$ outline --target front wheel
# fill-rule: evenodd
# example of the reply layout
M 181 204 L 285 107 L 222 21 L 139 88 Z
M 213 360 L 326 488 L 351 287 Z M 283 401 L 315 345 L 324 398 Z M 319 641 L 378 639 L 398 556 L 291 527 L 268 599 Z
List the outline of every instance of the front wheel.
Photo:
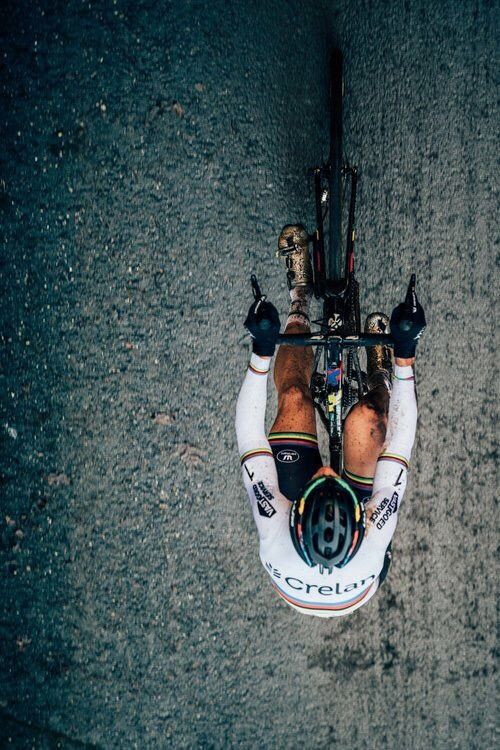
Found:
M 341 51 L 337 49 L 332 52 L 330 64 L 330 143 L 329 166 L 329 238 L 328 261 L 328 275 L 331 280 L 336 281 L 341 280 L 342 234 L 341 220 L 342 210 L 342 109 L 343 87 L 343 64 Z

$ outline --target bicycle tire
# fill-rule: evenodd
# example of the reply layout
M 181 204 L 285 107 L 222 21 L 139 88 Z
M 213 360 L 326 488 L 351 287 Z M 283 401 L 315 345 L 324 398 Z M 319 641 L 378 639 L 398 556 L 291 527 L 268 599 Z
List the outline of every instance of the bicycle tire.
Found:
M 343 69 L 342 54 L 340 50 L 336 49 L 332 52 L 330 63 L 330 142 L 329 165 L 329 236 L 328 259 L 328 271 L 330 280 L 337 281 L 342 278 L 342 229 L 341 225 L 342 209 L 342 111 L 343 85 Z

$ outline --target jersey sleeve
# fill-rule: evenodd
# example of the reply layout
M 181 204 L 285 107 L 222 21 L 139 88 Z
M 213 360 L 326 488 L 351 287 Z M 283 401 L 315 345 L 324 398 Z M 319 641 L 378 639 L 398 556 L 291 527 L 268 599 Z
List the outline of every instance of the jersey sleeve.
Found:
M 265 430 L 265 419 L 267 396 L 267 383 L 270 364 L 270 358 L 252 355 L 237 402 L 235 425 L 243 479 L 249 498 L 255 523 L 261 540 L 268 538 L 278 527 L 277 521 L 283 513 L 289 513 L 290 503 L 280 491 L 274 457 Z
M 410 365 L 403 367 L 396 365 L 389 407 L 386 439 L 377 463 L 372 496 L 366 507 L 368 522 L 368 535 L 372 537 L 372 543 L 387 547 L 395 531 L 398 514 L 406 487 L 409 463 L 416 432 L 417 416 L 417 404 L 413 369 Z

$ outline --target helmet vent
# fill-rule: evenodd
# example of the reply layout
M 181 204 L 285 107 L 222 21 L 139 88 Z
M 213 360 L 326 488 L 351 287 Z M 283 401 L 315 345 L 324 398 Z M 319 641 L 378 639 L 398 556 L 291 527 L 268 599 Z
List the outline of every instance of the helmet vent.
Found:
M 363 538 L 364 520 L 360 513 L 356 519 L 356 499 L 352 490 L 339 479 L 326 477 L 314 480 L 309 490 L 304 495 L 304 503 L 301 507 L 301 524 L 291 528 L 292 536 L 297 552 L 309 566 L 320 565 L 330 568 L 341 567 L 356 553 Z

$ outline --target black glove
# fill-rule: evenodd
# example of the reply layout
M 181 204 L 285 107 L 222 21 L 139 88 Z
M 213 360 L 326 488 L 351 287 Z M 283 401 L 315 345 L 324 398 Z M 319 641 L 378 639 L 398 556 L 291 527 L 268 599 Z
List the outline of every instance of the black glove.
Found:
M 273 356 L 275 350 L 277 337 L 280 330 L 280 322 L 278 313 L 273 304 L 259 298 L 251 306 L 244 324 L 253 338 L 252 351 L 259 356 Z
M 392 312 L 390 324 L 392 338 L 394 339 L 394 351 L 395 357 L 408 359 L 415 356 L 417 343 L 420 336 L 426 325 L 425 315 L 422 307 L 418 301 L 415 290 L 415 274 L 412 274 L 405 302 L 397 306 Z

